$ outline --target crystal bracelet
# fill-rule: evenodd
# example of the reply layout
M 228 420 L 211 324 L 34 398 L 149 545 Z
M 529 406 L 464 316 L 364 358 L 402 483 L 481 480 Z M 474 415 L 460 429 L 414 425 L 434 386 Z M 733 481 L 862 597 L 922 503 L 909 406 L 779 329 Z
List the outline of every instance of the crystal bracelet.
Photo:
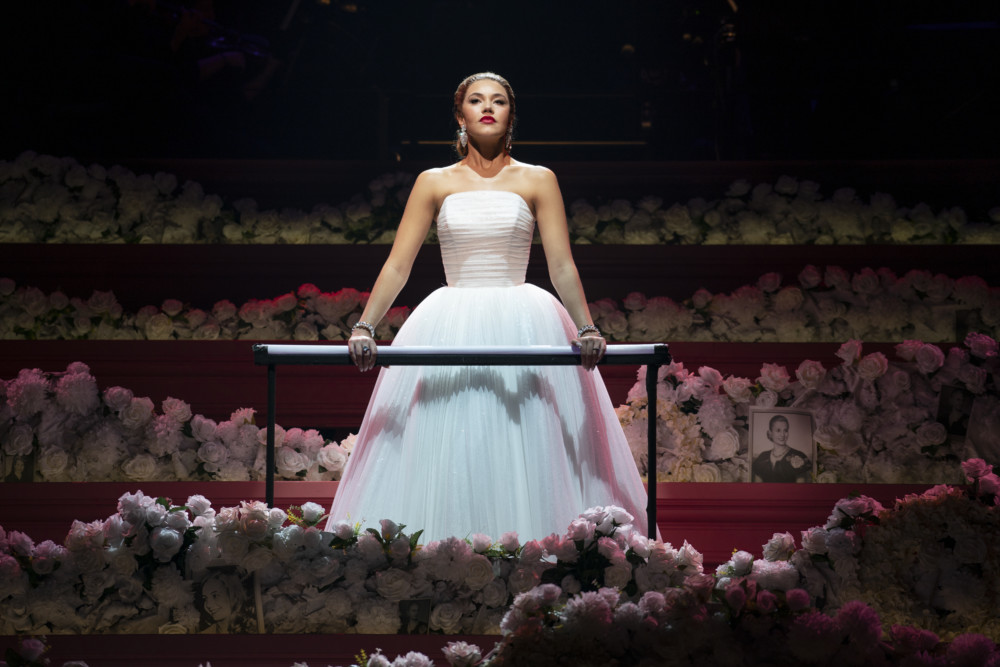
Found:
M 375 330 L 374 326 L 370 323 L 363 321 L 359 321 L 353 325 L 351 329 L 352 331 L 356 329 L 361 328 L 365 329 L 369 332 L 371 337 L 374 339 L 375 335 Z
M 583 334 L 591 332 L 598 334 L 600 337 L 601 333 L 600 330 L 594 324 L 588 324 L 583 326 L 578 329 L 578 337 L 584 336 Z

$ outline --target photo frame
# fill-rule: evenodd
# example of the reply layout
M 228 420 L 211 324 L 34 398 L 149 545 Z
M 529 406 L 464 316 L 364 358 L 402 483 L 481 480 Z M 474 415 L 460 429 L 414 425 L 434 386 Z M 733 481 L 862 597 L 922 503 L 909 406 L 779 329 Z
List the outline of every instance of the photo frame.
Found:
M 967 434 L 973 410 L 975 395 L 963 387 L 955 385 L 943 385 L 939 393 L 937 416 L 937 420 L 946 427 L 949 436 L 963 437 Z
M 1000 459 L 1000 399 L 989 396 L 977 396 L 973 402 L 967 434 L 966 448 L 963 455 L 967 458 L 982 458 L 988 461 L 994 461 Z
M 23 455 L 13 455 L 0 452 L 0 479 L 4 483 L 17 483 L 32 482 L 34 478 L 35 460 L 35 456 L 34 452 Z
M 429 598 L 405 599 L 399 602 L 400 629 L 397 634 L 427 634 L 429 630 L 429 625 L 431 602 Z
M 261 600 L 260 584 L 255 574 L 241 573 L 236 566 L 226 565 L 222 566 L 210 566 L 206 575 L 197 585 L 195 593 L 196 607 L 201 613 L 197 634 L 259 634 L 264 632 L 263 611 Z
M 813 436 L 815 420 L 812 411 L 785 407 L 766 407 L 751 406 L 749 418 L 749 449 L 748 482 L 810 483 L 817 477 L 817 453 L 815 440 Z M 776 450 L 785 449 L 783 453 Z

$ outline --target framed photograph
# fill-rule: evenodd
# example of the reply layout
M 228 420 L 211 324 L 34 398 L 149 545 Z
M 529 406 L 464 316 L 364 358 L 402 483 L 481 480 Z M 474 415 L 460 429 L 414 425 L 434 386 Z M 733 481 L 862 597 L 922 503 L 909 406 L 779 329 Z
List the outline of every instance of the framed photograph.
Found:
M 34 453 L 23 455 L 11 455 L 0 452 L 0 472 L 3 472 L 0 478 L 5 483 L 33 482 L 35 460 Z
M 817 462 L 816 447 L 813 435 L 814 421 L 812 411 L 790 408 L 768 408 L 751 406 L 749 425 L 749 482 L 809 483 L 815 479 Z
M 962 387 L 951 385 L 945 385 L 940 389 L 937 416 L 937 420 L 945 426 L 949 435 L 954 436 L 966 436 L 969 427 L 975 395 Z
M 257 634 L 263 632 L 263 612 L 260 602 L 260 594 L 259 583 L 254 574 L 241 574 L 235 566 L 209 567 L 207 575 L 196 585 L 196 607 L 201 614 L 198 630 L 198 634 Z
M 401 622 L 399 634 L 427 634 L 429 631 L 429 624 L 431 601 L 428 597 L 427 598 L 411 599 L 399 601 L 399 613 Z
M 1000 398 L 984 395 L 976 397 L 972 405 L 966 443 L 968 447 L 963 455 L 968 458 L 982 458 L 990 462 L 1000 460 Z

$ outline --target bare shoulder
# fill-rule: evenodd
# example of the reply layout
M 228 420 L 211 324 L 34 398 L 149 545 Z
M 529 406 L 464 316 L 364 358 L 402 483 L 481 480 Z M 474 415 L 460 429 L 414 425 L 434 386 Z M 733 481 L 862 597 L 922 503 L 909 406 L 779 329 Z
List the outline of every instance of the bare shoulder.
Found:
M 518 177 L 522 178 L 534 184 L 543 184 L 547 182 L 554 182 L 556 177 L 553 171 L 547 167 L 540 165 L 531 164 L 518 161 L 514 161 L 512 165 L 516 170 Z
M 411 197 L 415 195 L 424 200 L 428 200 L 438 204 L 447 193 L 450 176 L 447 168 L 432 168 L 421 172 L 417 177 L 413 185 L 411 192 Z

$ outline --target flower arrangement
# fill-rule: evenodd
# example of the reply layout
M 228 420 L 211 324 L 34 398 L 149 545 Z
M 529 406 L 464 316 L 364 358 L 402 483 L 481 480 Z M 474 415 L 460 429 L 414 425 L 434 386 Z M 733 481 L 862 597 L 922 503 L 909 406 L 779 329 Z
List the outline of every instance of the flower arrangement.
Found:
M 450 646 L 444 651 L 450 665 L 512 666 L 562 664 L 801 664 L 888 665 L 995 664 L 1000 657 L 1000 626 L 994 613 L 1000 588 L 1000 574 L 993 565 L 1000 547 L 997 509 L 1000 479 L 982 459 L 963 462 L 969 484 L 963 487 L 937 487 L 920 496 L 907 496 L 888 511 L 868 497 L 846 498 L 838 501 L 826 525 L 802 531 L 801 550 L 790 533 L 777 533 L 763 546 L 761 559 L 741 550 L 717 569 L 714 578 L 690 578 L 682 586 L 645 592 L 638 599 L 612 587 L 576 594 L 564 601 L 557 586 L 543 585 L 517 596 L 503 623 L 504 640 L 486 656 L 477 646 Z M 382 667 L 419 665 L 422 656 L 410 654 L 391 661 L 377 654 L 367 664 Z M 928 588 L 932 589 L 936 613 L 926 614 Z M 937 507 L 934 518 L 926 512 L 927 503 Z
M 968 483 L 960 487 L 938 487 L 900 499 L 891 510 L 864 496 L 838 500 L 826 524 L 801 531 L 800 549 L 791 533 L 777 533 L 763 546 L 761 558 L 739 550 L 712 575 L 704 573 L 699 552 L 686 543 L 680 550 L 635 533 L 628 514 L 616 507 L 592 508 L 573 521 L 565 534 L 522 544 L 511 532 L 495 541 L 484 535 L 419 544 L 419 536 L 386 519 L 366 531 L 339 520 L 326 532 L 317 527 L 327 518 L 314 502 L 289 513 L 254 502 L 215 511 L 204 497 L 192 496 L 183 507 L 135 492 L 120 497 L 118 511 L 104 522 L 74 523 L 63 547 L 46 542 L 36 546 L 24 533 L 0 531 L 0 619 L 6 633 L 197 632 L 193 590 L 209 581 L 220 563 L 254 575 L 262 592 L 262 613 L 271 632 L 397 632 L 397 601 L 426 596 L 432 601 L 431 630 L 438 633 L 498 633 L 504 635 L 491 651 L 457 640 L 443 650 L 449 665 L 491 667 L 551 664 L 704 664 L 993 665 L 1000 656 L 1000 626 L 993 612 L 1000 592 L 1000 573 L 996 568 L 1000 480 L 987 462 L 977 458 L 961 464 Z M 378 651 L 360 656 L 358 665 L 394 667 L 432 665 L 430 658 L 415 651 L 391 660 Z
M 430 600 L 429 629 L 442 634 L 497 634 L 512 597 L 533 589 L 554 571 L 573 591 L 616 581 L 637 595 L 666 586 L 683 586 L 695 580 L 705 587 L 701 555 L 686 543 L 679 549 L 644 537 L 632 527 L 632 517 L 618 507 L 591 508 L 574 521 L 567 534 L 521 543 L 514 532 L 496 539 L 476 533 L 468 540 L 449 538 L 420 545 L 420 532 L 405 534 L 405 527 L 388 520 L 367 529 L 340 520 L 321 530 L 327 518 L 322 507 L 311 502 L 287 512 L 255 501 L 216 511 L 203 496 L 193 496 L 180 506 L 136 492 L 121 496 L 116 513 L 104 521 L 74 523 L 63 545 L 48 541 L 36 544 L 24 533 L 0 530 L 0 634 L 193 633 L 203 629 L 195 603 L 206 583 L 228 569 L 253 579 L 262 599 L 258 611 L 268 632 L 396 633 L 401 626 L 400 601 L 418 599 Z
M 678 362 L 659 369 L 657 420 L 657 479 L 661 481 L 740 482 L 748 480 L 748 419 L 751 406 L 791 406 L 812 411 L 819 456 L 818 482 L 907 483 L 946 483 L 960 480 L 959 460 L 978 452 L 997 452 L 1000 412 L 997 341 L 981 334 L 970 334 L 964 345 L 945 352 L 933 344 L 910 340 L 897 345 L 898 362 L 891 363 L 879 352 L 863 355 L 860 341 L 850 341 L 839 348 L 842 364 L 830 370 L 812 359 L 800 362 L 793 381 L 783 366 L 765 363 L 758 379 L 723 377 L 714 368 L 702 367 L 695 375 Z M 33 460 L 33 478 L 39 481 L 246 481 L 264 478 L 266 431 L 255 425 L 253 408 L 239 408 L 223 423 L 192 413 L 189 405 L 176 397 L 164 400 L 158 413 L 150 398 L 136 397 L 128 388 L 110 387 L 101 392 L 87 365 L 77 361 L 58 374 L 23 368 L 16 378 L 0 382 L 0 447 L 7 461 Z M 275 426 L 276 478 L 290 480 L 328 481 L 339 479 L 354 445 L 354 434 L 339 442 L 328 441 L 316 430 Z M 641 474 L 647 475 L 645 368 L 640 368 L 637 382 L 617 412 Z M 973 399 L 972 418 L 962 438 L 953 436 L 941 420 L 941 397 L 944 391 Z
M 163 173 L 137 175 L 122 166 L 82 165 L 72 158 L 38 154 L 28 151 L 9 161 L 0 161 L 0 243 L 313 243 L 388 243 L 394 239 L 394 231 L 414 177 L 410 173 L 385 174 L 374 179 L 366 192 L 338 205 L 320 204 L 309 210 L 259 210 L 253 199 L 241 199 L 227 205 L 218 195 L 206 195 L 199 184 L 189 181 L 180 186 L 175 175 Z M 970 222 L 962 209 L 955 207 L 935 213 L 926 203 L 901 208 L 889 194 L 875 194 L 866 203 L 850 188 L 839 189 L 828 198 L 821 196 L 819 184 L 783 175 L 773 184 L 735 181 L 719 200 L 694 199 L 665 207 L 662 197 L 646 196 L 635 202 L 619 198 L 594 203 L 580 199 L 570 204 L 567 215 L 572 238 L 576 243 L 681 244 L 827 244 L 1000 243 L 1000 206 L 990 211 L 988 220 Z
M 100 392 L 87 364 L 75 361 L 60 373 L 44 373 L 37 369 L 23 369 L 15 379 L 0 383 L 0 444 L 5 460 L 32 457 L 35 478 L 41 481 L 246 481 L 263 479 L 266 454 L 266 430 L 255 426 L 253 408 L 242 408 L 233 412 L 230 419 L 219 423 L 191 411 L 189 404 L 177 398 L 165 398 L 158 413 L 150 398 L 136 396 L 126 387 L 110 387 Z M 275 427 L 276 479 L 323 481 L 338 480 L 353 446 L 353 435 L 338 443 L 324 439 L 317 430 Z
M 971 330 L 996 337 L 1000 331 L 1000 290 L 974 275 L 955 278 L 916 269 L 898 278 L 891 270 L 865 268 L 851 275 L 837 265 L 823 270 L 809 265 L 798 275 L 797 284 L 783 285 L 779 273 L 766 273 L 753 285 L 745 285 L 729 294 L 713 294 L 703 289 L 679 303 L 667 297 L 650 297 L 634 292 L 619 302 L 609 298 L 589 304 L 592 315 L 606 337 L 613 341 L 828 342 L 852 339 L 894 342 L 915 338 L 930 342 L 956 341 L 956 330 Z M 12 280 L 0 277 L 0 339 L 279 340 L 345 340 L 368 300 L 368 293 L 349 288 L 325 293 L 311 283 L 270 299 L 251 299 L 240 306 L 223 299 L 207 310 L 171 298 L 127 314 L 111 292 L 95 291 L 86 300 L 57 291 L 47 294 L 35 287 L 18 285 Z M 409 315 L 409 306 L 392 307 L 375 330 L 379 339 L 390 340 Z
M 703 288 L 678 304 L 667 297 L 648 297 L 640 292 L 627 295 L 621 304 L 606 298 L 589 305 L 596 324 L 613 340 L 650 341 L 766 342 L 834 342 L 852 339 L 893 342 L 916 338 L 929 342 L 953 342 L 972 330 L 994 336 L 1000 331 L 1000 292 L 975 275 L 953 278 L 916 269 L 899 276 L 887 268 L 864 268 L 852 274 L 837 266 L 819 267 L 808 265 L 799 273 L 795 282 L 786 284 L 781 275 L 773 272 L 762 275 L 754 285 L 744 285 L 729 293 L 713 294 Z
M 765 363 L 757 379 L 726 377 L 708 366 L 691 373 L 680 362 L 659 368 L 657 382 L 657 479 L 661 481 L 749 481 L 748 424 L 751 407 L 792 407 L 810 411 L 815 424 L 813 436 L 818 448 L 818 482 L 909 483 L 953 483 L 961 480 L 960 460 L 979 454 L 996 452 L 1000 442 L 1000 362 L 996 340 L 975 332 L 967 337 L 963 347 L 953 347 L 946 353 L 936 345 L 911 340 L 896 345 L 897 362 L 891 363 L 880 351 L 864 355 L 861 341 L 853 340 L 843 344 L 836 353 L 843 363 L 829 370 L 818 361 L 806 360 L 798 364 L 794 381 L 783 366 Z M 645 368 L 640 368 L 638 380 L 618 412 L 641 474 L 649 475 L 645 440 L 648 399 L 645 389 Z M 941 397 L 945 390 L 972 401 L 972 416 L 961 438 L 952 434 L 942 421 Z

